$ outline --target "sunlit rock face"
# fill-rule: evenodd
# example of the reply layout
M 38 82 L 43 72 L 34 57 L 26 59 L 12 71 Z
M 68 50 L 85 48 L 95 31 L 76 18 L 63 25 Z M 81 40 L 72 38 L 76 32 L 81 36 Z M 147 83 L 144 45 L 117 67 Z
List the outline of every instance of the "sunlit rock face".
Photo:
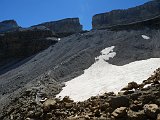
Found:
M 158 1 L 153 1 L 146 3 L 143 5 L 136 7 L 124 10 L 114 10 L 110 12 L 99 14 L 98 14 L 94 16 L 93 15 L 92 23 L 93 29 L 101 29 L 116 25 L 127 24 L 135 22 L 137 22 L 152 18 L 160 14 L 160 2 Z

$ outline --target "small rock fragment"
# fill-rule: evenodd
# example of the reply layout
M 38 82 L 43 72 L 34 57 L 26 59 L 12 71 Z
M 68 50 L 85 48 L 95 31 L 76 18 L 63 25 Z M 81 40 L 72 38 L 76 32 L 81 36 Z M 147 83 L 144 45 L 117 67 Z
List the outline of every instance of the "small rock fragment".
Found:
M 115 109 L 121 107 L 129 107 L 129 98 L 128 100 L 127 96 L 113 96 L 115 97 L 110 97 L 109 103 L 111 108 Z
M 52 99 L 50 99 L 46 100 L 43 104 L 43 110 L 45 111 L 49 111 L 51 108 L 52 107 L 56 104 L 56 101 Z
M 121 108 L 117 108 L 117 109 L 113 111 L 112 115 L 116 118 L 119 118 L 125 116 L 127 113 L 127 108 L 125 107 L 119 107 Z
M 146 114 L 148 116 L 152 118 L 156 118 L 158 113 L 157 113 L 159 109 L 158 110 L 158 105 L 154 104 L 147 104 L 145 105 L 144 106 L 144 111 Z

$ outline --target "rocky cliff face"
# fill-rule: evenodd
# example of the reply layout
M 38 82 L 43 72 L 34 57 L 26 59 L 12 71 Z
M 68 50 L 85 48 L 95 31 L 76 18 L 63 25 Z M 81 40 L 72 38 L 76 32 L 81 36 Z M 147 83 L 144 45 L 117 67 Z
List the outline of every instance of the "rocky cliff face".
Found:
M 59 36 L 62 37 L 67 36 L 72 34 L 77 33 L 82 31 L 82 26 L 79 21 L 79 18 L 69 18 L 65 19 L 57 21 L 48 22 L 37 25 L 35 26 L 44 26 L 48 28 L 54 32 Z
M 160 15 L 158 16 L 157 16 L 153 18 L 137 22 L 133 22 L 128 24 L 115 25 L 110 27 L 107 27 L 107 29 L 119 31 L 122 30 L 136 30 L 143 29 L 147 28 L 158 29 L 160 28 Z
M 82 31 L 82 25 L 80 25 L 79 20 L 78 18 L 67 18 L 69 19 L 58 20 L 60 21 L 49 22 L 43 23 L 39 25 L 34 26 L 27 28 L 25 28 L 19 27 L 15 20 L 8 20 L 1 22 L 0 23 L 0 69 L 1 69 L 7 65 L 11 63 L 14 64 L 27 57 L 29 57 L 37 53 L 58 42 L 58 38 L 60 37 L 64 37 L 72 34 L 77 33 Z
M 31 30 L 25 30 L 13 32 L 10 32 L 0 36 L 0 62 L 2 62 L 4 64 L 2 61 L 7 61 L 9 59 L 15 59 L 28 57 L 40 51 L 45 49 L 51 45 L 56 43 L 58 41 L 46 39 L 48 37 L 52 37 L 53 35 L 52 31 L 48 30 L 43 30 L 33 29 Z
M 16 21 L 14 20 L 8 20 L 0 22 L 0 33 L 8 32 L 9 31 L 13 31 L 19 28 L 19 27 Z
M 152 18 L 160 14 L 160 2 L 158 1 L 153 1 L 151 2 L 146 3 L 143 5 L 139 6 L 125 10 L 115 10 L 110 12 L 99 14 L 98 14 L 94 16 L 93 17 L 92 23 L 93 29 L 101 29 L 109 27 L 116 25 L 127 24 L 135 22 L 141 21 Z

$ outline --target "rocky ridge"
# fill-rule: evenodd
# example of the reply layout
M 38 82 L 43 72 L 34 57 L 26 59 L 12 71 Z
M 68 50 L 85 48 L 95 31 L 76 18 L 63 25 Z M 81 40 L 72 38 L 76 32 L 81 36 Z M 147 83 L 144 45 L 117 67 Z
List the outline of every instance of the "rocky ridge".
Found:
M 146 29 L 144 28 L 148 29 L 147 28 L 155 29 L 159 29 L 160 25 L 160 21 L 159 23 L 160 19 L 160 15 L 157 16 L 152 18 L 137 22 L 135 22 L 127 24 L 123 24 L 111 26 L 106 28 L 101 28 L 104 29 L 109 29 L 114 31 L 127 30 L 135 30 Z
M 54 34 L 49 30 L 37 29 L 25 30 L 27 29 L 19 31 L 11 32 L 6 33 L 1 36 L 0 37 L 0 67 L 3 65 L 7 64 L 8 62 L 15 61 L 19 60 L 18 61 L 31 56 L 47 48 L 52 45 L 57 43 L 58 41 L 58 39 L 57 38 L 53 39 L 46 39 L 49 37 L 54 37 Z
M 146 3 L 143 5 L 138 6 L 133 8 L 131 8 L 124 10 L 114 10 L 110 12 L 94 15 L 92 19 L 92 25 L 93 29 L 101 29 L 111 27 L 111 26 L 127 24 L 135 22 L 141 21 L 152 18 L 160 14 L 160 1 L 156 0 L 155 1 L 151 1 Z
M 61 20 L 48 22 L 37 25 L 35 26 L 44 26 L 48 28 L 57 34 L 58 36 L 63 37 L 76 33 L 82 32 L 83 31 L 82 29 L 82 25 L 80 23 L 79 18 L 65 18 L 67 19 L 63 19 Z
M 17 22 L 14 20 L 8 20 L 0 22 L 0 71 L 4 70 L 4 68 L 8 68 L 7 69 L 14 64 L 16 64 L 20 61 L 24 60 L 25 58 L 30 57 L 54 44 L 58 42 L 58 41 L 61 37 L 68 36 L 75 33 L 82 32 L 82 25 L 80 25 L 79 20 L 78 18 L 67 18 L 69 19 L 58 20 L 60 21 L 49 22 L 27 28 L 23 28 L 18 26 Z M 0 73 L 1 75 L 1 71 Z
M 45 92 L 46 89 L 42 89 L 42 81 L 38 83 L 40 87 L 41 85 L 41 89 L 35 86 L 30 89 L 25 90 L 25 92 L 21 94 L 21 96 L 13 101 L 13 104 L 8 107 L 7 111 L 3 112 L 3 116 L 0 119 L 3 120 L 15 120 L 13 119 L 20 120 L 159 120 L 160 114 L 160 82 L 159 84 L 160 76 L 160 69 L 157 69 L 152 76 L 139 85 L 134 82 L 129 83 L 126 90 L 123 89 L 116 95 L 112 92 L 101 95 L 95 96 L 83 102 L 75 102 L 68 97 L 67 96 L 62 99 L 51 97 L 48 96 L 54 96 L 46 93 L 54 93 L 53 91 L 59 88 L 59 85 L 54 83 L 54 88 L 51 88 L 52 92 L 51 91 Z M 49 83 L 46 81 L 50 81 L 45 73 L 45 81 L 43 85 Z M 48 84 L 48 88 L 52 86 L 53 82 Z
M 14 20 L 7 20 L 0 22 L 0 33 L 6 33 L 4 32 L 14 31 L 18 29 L 19 27 L 16 21 Z

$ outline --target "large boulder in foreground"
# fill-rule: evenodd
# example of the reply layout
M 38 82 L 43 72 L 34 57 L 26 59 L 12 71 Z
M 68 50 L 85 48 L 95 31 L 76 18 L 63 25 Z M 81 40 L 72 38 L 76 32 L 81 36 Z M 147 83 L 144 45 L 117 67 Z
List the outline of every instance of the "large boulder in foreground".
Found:
M 99 14 L 98 14 L 94 16 L 93 15 L 92 24 L 93 29 L 102 29 L 117 25 L 127 24 L 141 21 L 152 18 L 160 14 L 160 1 L 152 1 L 147 3 L 146 3 L 143 5 L 132 8 L 131 8 L 124 10 L 114 10 L 110 12 Z

